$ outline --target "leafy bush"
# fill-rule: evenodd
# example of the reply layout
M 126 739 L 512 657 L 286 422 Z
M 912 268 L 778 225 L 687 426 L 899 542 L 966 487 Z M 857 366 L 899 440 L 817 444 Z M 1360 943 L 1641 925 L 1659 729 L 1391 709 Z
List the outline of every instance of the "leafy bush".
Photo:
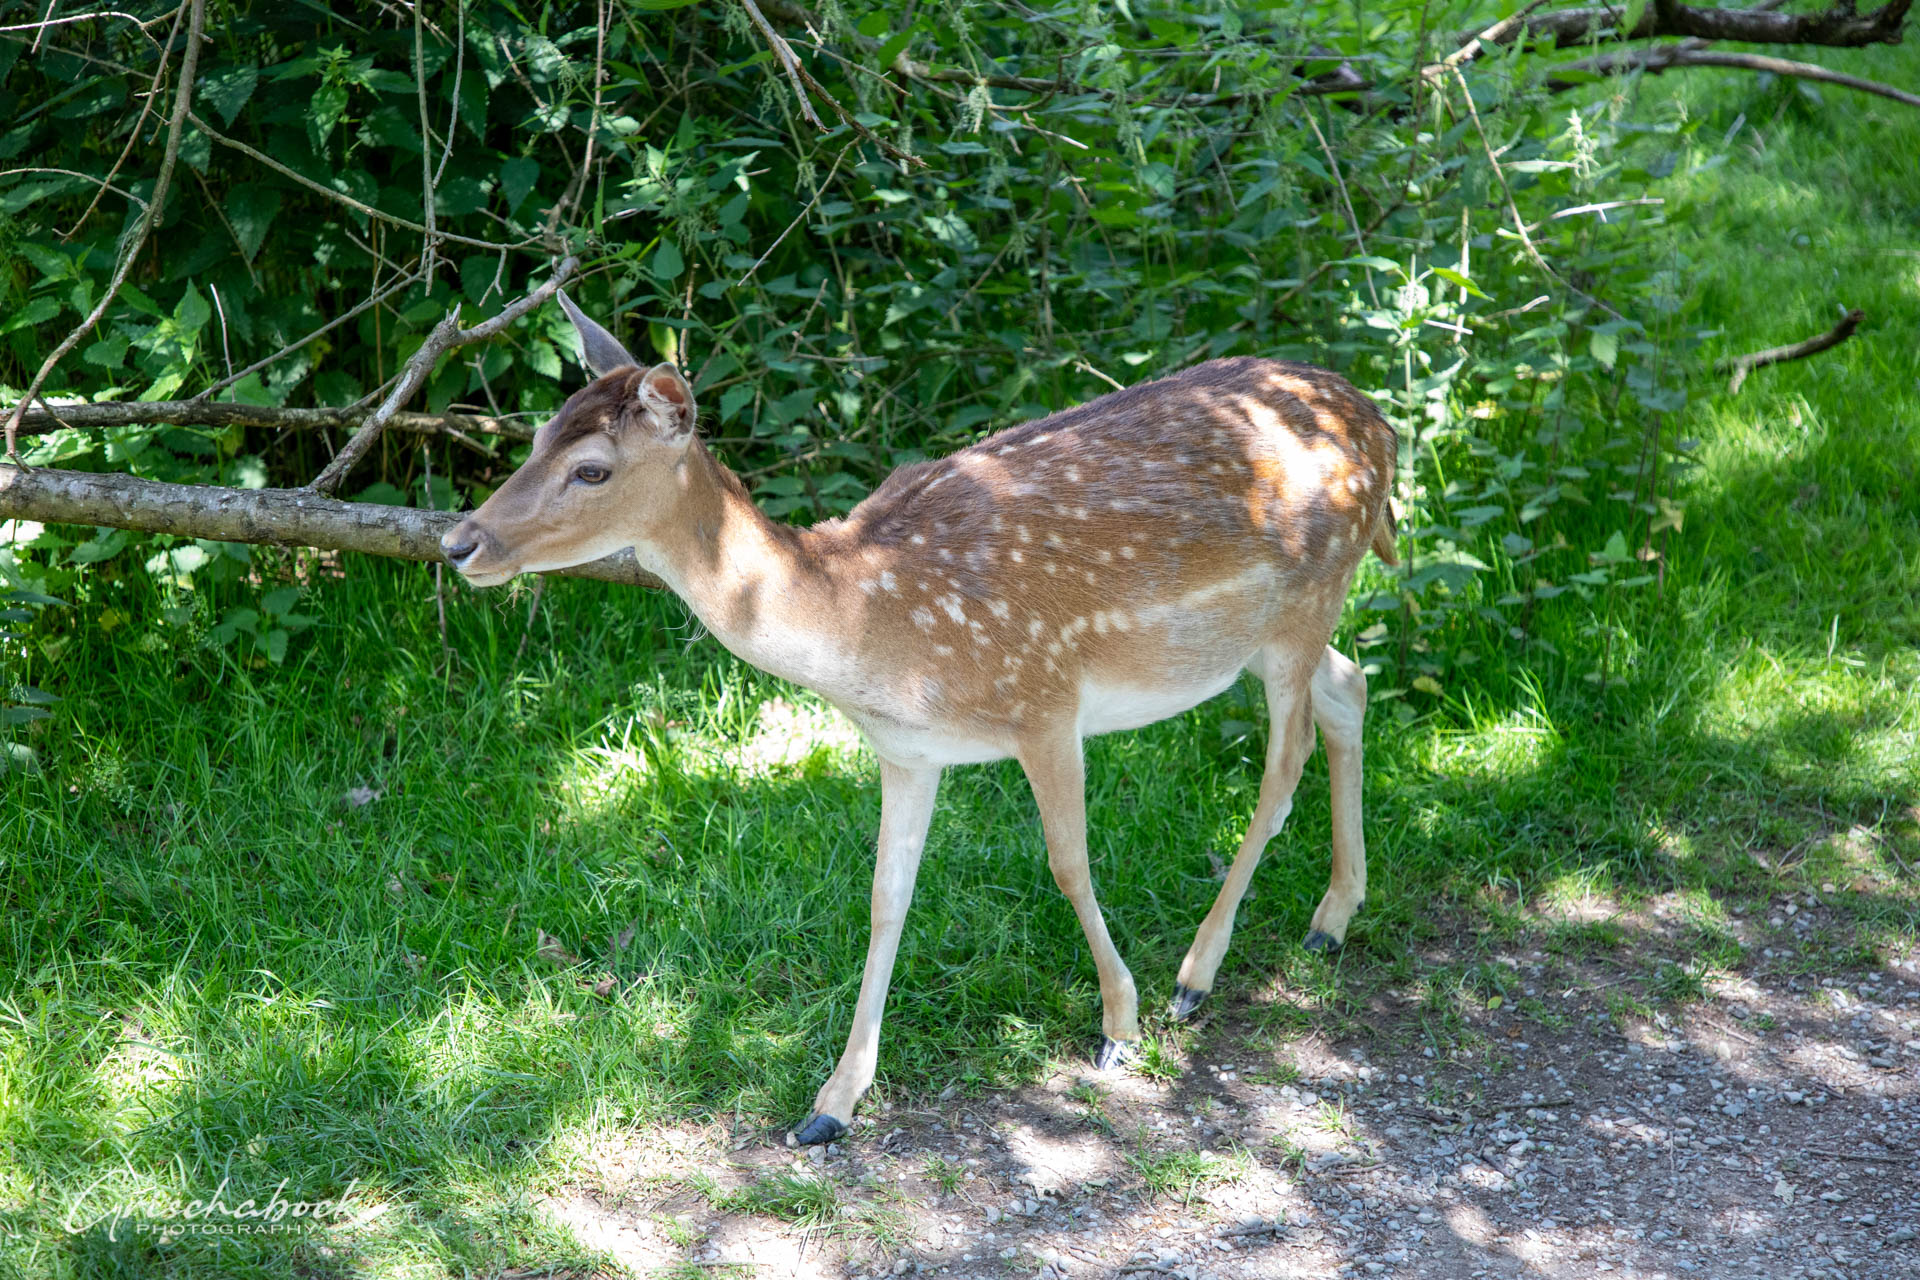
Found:
M 892 466 L 964 445 L 986 431 L 1211 357 L 1250 353 L 1326 363 L 1374 392 L 1402 433 L 1402 568 L 1369 567 L 1357 630 L 1380 698 L 1409 711 L 1496 645 L 1552 646 L 1556 626 L 1602 632 L 1596 682 L 1618 669 L 1619 595 L 1658 581 L 1688 443 L 1674 438 L 1691 344 L 1685 262 L 1666 233 L 1658 180 L 1691 157 L 1688 120 L 1628 120 L 1614 98 L 1578 105 L 1543 88 L 1531 55 L 1507 51 L 1449 74 L 1430 65 L 1474 7 L 1100 3 L 762 6 L 818 87 L 806 99 L 829 128 L 807 124 L 793 86 L 741 4 L 636 0 L 520 8 L 483 0 L 431 11 L 418 29 L 399 11 L 214 3 L 177 182 L 161 227 L 104 321 L 58 372 L 52 388 L 73 399 L 160 398 L 202 390 L 245 403 L 345 405 L 378 390 L 448 308 L 491 313 L 569 249 L 589 264 L 575 296 L 644 353 L 677 360 L 694 375 L 709 434 L 772 514 L 804 522 L 849 510 Z M 16 397 L 43 355 L 98 300 L 154 170 L 157 48 L 176 11 L 139 2 L 119 16 L 0 38 L 0 159 L 15 167 L 0 179 L 0 380 Z M 32 461 L 248 486 L 305 481 L 326 459 L 318 434 L 138 425 L 36 437 Z M 550 308 L 436 369 L 425 404 L 539 417 L 577 383 L 570 334 Z M 435 506 L 484 498 L 516 456 L 390 434 L 357 482 L 384 501 L 438 487 Z M 31 545 L 34 589 L 72 591 L 141 562 L 48 532 Z M 188 588 L 221 554 L 162 541 L 145 569 Z M 229 615 L 211 634 L 254 637 L 275 657 L 292 628 Z M 341 323 L 261 368 L 252 364 L 338 318 Z

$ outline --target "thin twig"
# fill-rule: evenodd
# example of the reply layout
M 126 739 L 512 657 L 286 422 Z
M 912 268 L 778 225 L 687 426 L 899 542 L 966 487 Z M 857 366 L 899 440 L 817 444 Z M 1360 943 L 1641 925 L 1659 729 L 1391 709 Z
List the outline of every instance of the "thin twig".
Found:
M 464 0 L 456 0 L 455 70 L 451 98 L 451 110 L 444 147 L 439 163 L 433 174 L 433 181 L 436 186 L 443 173 L 453 149 L 459 116 L 459 98 L 463 72 L 464 50 Z
M 1847 312 L 1831 330 L 1800 342 L 1770 348 L 1744 355 L 1725 357 L 1715 362 L 1717 372 L 1732 372 L 1728 387 L 1728 395 L 1737 394 L 1747 377 L 1754 369 L 1777 363 L 1805 358 L 1840 344 L 1852 336 L 1864 318 L 1863 310 L 1854 309 Z
M 416 271 L 404 276 L 384 290 L 364 300 L 348 311 L 334 318 L 313 331 L 223 380 L 210 386 L 192 398 L 194 402 L 203 401 L 228 386 L 300 349 L 328 332 L 372 307 L 382 304 L 395 293 L 408 287 L 420 280 L 420 274 Z
M 1462 64 L 1478 57 L 1488 47 L 1502 41 L 1525 22 L 1526 18 L 1545 4 L 1548 0 L 1533 0 L 1521 10 L 1492 24 L 1464 43 L 1454 52 L 1439 62 L 1421 69 L 1421 74 L 1432 83 L 1437 83 L 1445 75 L 1454 71 Z
M 820 85 L 795 56 L 789 43 L 772 28 L 753 0 L 739 0 L 751 20 L 783 66 L 799 102 L 803 117 L 817 128 L 825 132 L 826 126 L 814 111 L 808 96 L 809 91 L 827 105 L 841 122 L 858 136 L 906 167 L 925 167 L 925 161 L 880 137 L 860 121 Z
M 135 425 L 162 425 L 219 427 L 250 426 L 282 430 L 318 430 L 353 427 L 364 421 L 372 410 L 363 408 L 294 408 L 240 404 L 199 399 L 150 402 L 114 402 L 50 405 L 40 396 L 41 409 L 28 409 L 22 418 L 20 435 L 39 435 L 58 429 L 105 429 Z M 389 428 L 424 435 L 448 435 L 458 440 L 469 433 L 522 441 L 532 439 L 535 429 L 506 415 L 489 416 L 451 412 L 439 414 L 400 411 L 391 418 Z
M 173 40 L 179 29 L 179 22 L 186 12 L 186 7 L 183 3 L 173 10 L 173 24 L 161 49 L 161 56 L 148 90 L 143 96 L 141 111 L 128 135 L 127 140 L 102 184 L 102 188 L 116 176 L 140 138 L 146 119 L 159 92 L 171 54 Z M 97 190 L 94 197 L 72 227 L 62 234 L 62 240 L 71 239 L 86 222 L 97 205 L 101 193 Z
M 1364 234 L 1360 226 L 1337 160 L 1310 108 L 1303 112 L 1330 166 L 1342 204 L 1355 238 L 1357 253 L 1367 255 Z M 1370 294 L 1376 308 L 1381 305 L 1370 266 L 1366 277 Z
M 63 168 L 39 166 L 27 166 L 0 171 L 0 178 L 26 174 L 53 174 L 84 179 L 102 189 L 122 197 L 144 209 L 148 207 L 148 202 L 129 191 L 115 186 L 97 176 Z
M 344 205 L 362 215 L 420 234 L 427 234 L 430 229 L 422 224 L 380 210 L 324 185 L 306 176 L 248 145 L 215 130 L 190 110 L 186 118 L 213 141 L 238 151 L 317 194 Z M 511 245 L 445 232 L 436 232 L 441 241 L 473 246 L 495 252 L 526 251 L 539 245 L 538 238 L 530 237 Z
M 441 356 L 460 346 L 494 336 L 528 312 L 545 303 L 570 278 L 579 265 L 576 257 L 569 256 L 560 263 L 547 282 L 485 321 L 465 330 L 459 327 L 459 311 L 457 306 L 431 331 L 422 346 L 409 358 L 390 394 L 356 431 L 308 488 L 323 494 L 333 494 L 346 474 L 376 440 L 394 414 L 423 383 Z
M 824 130 L 825 126 L 814 110 L 801 79 L 798 62 L 788 42 L 774 30 L 753 0 L 739 0 L 740 4 L 783 69 L 804 119 L 818 129 Z
M 47 356 L 20 399 L 7 416 L 4 428 L 6 456 L 20 463 L 16 447 L 18 426 L 27 406 L 34 401 L 52 370 L 100 320 L 112 303 L 163 212 L 191 99 L 202 39 L 205 0 L 192 0 L 187 46 L 183 58 L 163 158 L 150 201 L 122 255 L 104 293 L 87 317 Z
M 413 56 L 422 147 L 421 161 L 422 169 L 424 233 L 423 240 L 421 273 L 431 291 L 437 262 L 438 233 L 436 229 L 435 186 L 431 149 L 431 137 L 423 49 L 423 0 L 415 0 L 413 7 L 414 25 Z
M 838 153 L 827 175 L 821 181 L 807 204 L 735 284 L 735 288 L 745 285 L 791 232 L 802 222 L 818 202 L 830 182 L 837 172 L 851 145 Z
M 1452 73 L 1461 90 L 1467 110 L 1501 190 L 1519 238 L 1529 257 L 1538 269 L 1551 280 L 1618 319 L 1621 314 L 1607 304 L 1572 285 L 1559 275 L 1541 254 L 1530 235 L 1526 224 L 1519 212 L 1509 184 L 1480 117 L 1463 73 L 1456 66 Z

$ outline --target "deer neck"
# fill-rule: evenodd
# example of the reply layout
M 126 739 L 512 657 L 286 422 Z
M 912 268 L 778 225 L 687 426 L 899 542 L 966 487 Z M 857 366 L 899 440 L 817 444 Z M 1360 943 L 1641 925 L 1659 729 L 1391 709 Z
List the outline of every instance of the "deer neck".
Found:
M 678 496 L 635 550 L 643 565 L 665 581 L 718 640 L 740 658 L 768 672 L 821 692 L 832 692 L 839 651 L 821 626 L 832 615 L 833 582 L 815 552 L 809 532 L 772 521 L 753 504 L 743 484 L 696 439 L 691 442 L 676 473 Z

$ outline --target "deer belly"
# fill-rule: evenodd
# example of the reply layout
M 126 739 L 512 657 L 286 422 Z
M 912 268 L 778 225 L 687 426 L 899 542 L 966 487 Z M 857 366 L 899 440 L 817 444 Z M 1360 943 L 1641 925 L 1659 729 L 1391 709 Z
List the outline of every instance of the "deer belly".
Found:
M 1237 666 L 1222 673 L 1208 673 L 1201 679 L 1177 679 L 1160 686 L 1147 688 L 1089 682 L 1082 685 L 1078 722 L 1081 734 L 1087 736 L 1141 727 L 1179 714 L 1219 694 L 1233 684 L 1242 669 Z
M 939 727 L 904 723 L 890 717 L 843 706 L 842 710 L 861 732 L 878 756 L 904 767 L 941 766 L 990 762 L 1009 758 L 1014 753 L 1005 746 L 971 738 Z

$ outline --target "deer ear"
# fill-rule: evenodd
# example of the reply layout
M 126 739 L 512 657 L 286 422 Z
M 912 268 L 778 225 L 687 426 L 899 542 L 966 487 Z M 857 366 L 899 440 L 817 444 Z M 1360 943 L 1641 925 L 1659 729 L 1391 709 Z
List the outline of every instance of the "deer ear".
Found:
M 680 440 L 692 434 L 697 418 L 697 411 L 691 387 L 671 363 L 661 363 L 648 370 L 640 380 L 637 394 L 643 412 L 657 435 L 668 440 Z
M 583 314 L 562 290 L 557 292 L 558 301 L 574 326 L 580 339 L 583 363 L 597 378 L 622 367 L 638 366 L 638 362 L 610 332 Z

